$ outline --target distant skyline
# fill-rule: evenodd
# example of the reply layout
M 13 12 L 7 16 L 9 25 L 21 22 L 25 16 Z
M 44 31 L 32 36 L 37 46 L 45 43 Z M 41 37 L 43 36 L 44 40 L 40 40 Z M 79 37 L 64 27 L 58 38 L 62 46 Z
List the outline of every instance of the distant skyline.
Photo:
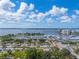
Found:
M 0 0 L 0 28 L 79 28 L 79 0 Z

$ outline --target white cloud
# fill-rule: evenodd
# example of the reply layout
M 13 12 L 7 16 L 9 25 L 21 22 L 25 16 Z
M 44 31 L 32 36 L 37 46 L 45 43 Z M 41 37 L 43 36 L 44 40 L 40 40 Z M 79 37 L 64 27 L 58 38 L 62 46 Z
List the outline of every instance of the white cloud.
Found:
M 52 9 L 44 13 L 40 12 L 37 11 L 39 10 L 35 10 L 34 12 L 34 4 L 32 4 L 28 5 L 27 3 L 23 2 L 21 2 L 21 4 L 19 8 L 16 12 L 12 12 L 12 8 L 16 6 L 16 5 L 9 0 L 1 0 L 0 3 L 0 23 L 4 22 L 3 23 L 5 22 L 10 23 L 15 23 L 23 21 L 31 23 L 39 23 L 40 21 L 40 23 L 45 20 L 46 20 L 48 24 L 52 24 L 53 22 L 53 17 L 55 17 L 59 19 L 61 23 L 62 22 L 71 22 L 71 20 L 76 18 L 76 16 L 75 15 L 69 16 L 64 16 L 64 15 L 69 13 L 67 13 L 68 9 L 67 8 L 54 6 L 53 5 Z M 78 11 L 77 12 L 78 14 Z
M 76 19 L 77 17 L 77 15 L 71 15 L 72 19 Z
M 75 13 L 78 14 L 79 14 L 79 10 L 75 10 Z
M 13 8 L 11 7 L 16 7 L 14 6 L 16 5 L 9 0 L 1 0 L 0 3 L 0 9 L 7 10 L 5 11 L 9 11 Z
M 26 3 L 22 2 L 21 3 L 20 7 L 17 11 L 16 13 L 15 11 L 15 13 L 11 11 L 11 8 L 16 6 L 15 5 L 14 3 L 13 3 L 9 0 L 1 0 L 0 3 L 0 22 L 4 22 L 2 21 L 4 20 L 9 23 L 11 22 L 12 23 L 14 22 L 12 21 L 17 22 L 21 21 L 21 20 L 26 18 L 26 13 L 30 12 L 29 11 L 33 10 L 34 7 L 33 4 L 30 4 L 29 7 Z M 5 6 L 6 6 L 6 7 L 5 8 Z M 28 15 L 29 14 L 27 14 L 27 15 Z
M 61 16 L 60 18 L 61 22 L 71 22 L 72 18 L 68 16 Z
M 43 19 L 47 16 L 43 13 L 38 13 L 37 16 L 37 20 L 42 21 L 40 20 L 45 20 Z
M 29 18 L 25 20 L 31 22 L 41 22 L 43 19 L 44 21 L 45 15 L 44 13 L 39 13 L 37 14 L 33 12 L 32 11 L 28 17 Z
M 47 18 L 47 22 L 49 25 L 53 23 L 53 19 L 51 18 Z
M 17 12 L 23 15 L 23 14 L 27 16 L 25 16 L 23 17 L 23 16 L 21 16 L 22 17 L 21 19 L 23 19 L 24 18 L 26 22 L 41 22 L 48 19 L 47 23 L 52 23 L 52 21 L 51 20 L 52 20 L 52 16 L 49 16 L 49 15 L 54 15 L 54 16 L 60 15 L 61 13 L 63 15 L 67 13 L 68 10 L 67 8 L 60 8 L 55 6 L 53 6 L 53 8 L 47 12 L 45 13 L 38 12 L 37 14 L 36 12 L 32 11 L 34 9 L 34 5 L 33 4 L 31 4 L 29 6 L 25 3 L 24 2 L 21 4 L 20 8 L 17 10 L 21 12 Z M 48 17 L 50 18 L 48 19 Z M 50 21 L 49 19 L 51 19 Z M 24 13 L 25 13 L 25 14 Z
M 61 8 L 54 6 L 53 6 L 51 10 L 50 9 L 49 14 L 55 15 L 55 16 L 60 14 L 64 14 L 69 10 L 66 8 Z
M 34 5 L 32 4 L 29 5 L 29 10 L 33 10 L 34 9 Z
M 30 11 L 34 9 L 34 5 L 32 4 L 29 5 L 29 7 L 26 3 L 22 2 L 21 3 L 20 7 L 17 12 L 21 14 L 23 14 Z
M 29 17 L 31 19 L 36 17 L 36 14 L 33 12 L 32 12 Z
M 17 12 L 18 13 L 25 13 L 28 9 L 28 5 L 26 3 L 22 2 L 21 3 L 20 7 Z

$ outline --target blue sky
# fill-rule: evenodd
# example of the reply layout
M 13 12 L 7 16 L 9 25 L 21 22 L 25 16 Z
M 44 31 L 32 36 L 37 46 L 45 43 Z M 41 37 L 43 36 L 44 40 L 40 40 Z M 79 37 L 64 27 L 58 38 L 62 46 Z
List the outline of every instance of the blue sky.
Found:
M 79 28 L 79 0 L 0 0 L 0 12 L 1 10 L 0 15 L 0 28 Z

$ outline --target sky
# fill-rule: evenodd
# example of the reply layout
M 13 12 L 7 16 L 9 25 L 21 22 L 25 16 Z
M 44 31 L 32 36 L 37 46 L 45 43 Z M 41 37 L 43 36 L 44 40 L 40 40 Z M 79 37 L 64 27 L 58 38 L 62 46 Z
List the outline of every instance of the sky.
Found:
M 0 0 L 0 28 L 79 28 L 79 0 Z

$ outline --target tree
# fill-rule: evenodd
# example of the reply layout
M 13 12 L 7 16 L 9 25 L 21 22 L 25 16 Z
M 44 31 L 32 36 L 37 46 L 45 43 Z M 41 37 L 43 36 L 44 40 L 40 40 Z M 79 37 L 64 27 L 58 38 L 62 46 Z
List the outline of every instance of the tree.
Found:
M 75 56 L 72 55 L 69 50 L 68 50 L 64 48 L 61 50 L 60 50 L 57 48 L 53 48 L 52 51 L 52 55 L 53 59 L 74 59 L 75 58 L 76 59 Z
M 79 48 L 78 48 L 74 50 L 75 53 L 79 55 Z
M 2 51 L 4 52 L 0 52 L 0 59 L 3 58 L 1 59 L 6 59 L 9 55 L 7 51 Z

